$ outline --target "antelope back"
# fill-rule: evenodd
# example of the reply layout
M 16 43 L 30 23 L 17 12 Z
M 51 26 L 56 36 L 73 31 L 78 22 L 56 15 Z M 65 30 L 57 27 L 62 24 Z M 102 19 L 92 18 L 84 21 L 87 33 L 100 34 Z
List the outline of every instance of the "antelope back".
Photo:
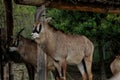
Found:
M 37 52 L 38 51 L 37 48 L 37 43 L 30 39 L 26 38 L 22 37 L 24 36 L 19 35 L 19 38 L 17 38 L 14 40 L 14 44 L 10 47 L 9 48 L 10 52 L 17 52 L 19 55 L 20 53 L 20 55 L 23 59 L 24 61 L 33 65 L 34 66 L 36 66 L 36 62 Z
M 118 73 L 120 73 L 120 56 L 116 56 L 116 57 L 112 62 L 110 66 L 111 70 L 111 71 L 113 74 L 114 75 Z
M 107 80 L 120 80 L 120 72 L 115 75 L 113 75 L 113 77 Z

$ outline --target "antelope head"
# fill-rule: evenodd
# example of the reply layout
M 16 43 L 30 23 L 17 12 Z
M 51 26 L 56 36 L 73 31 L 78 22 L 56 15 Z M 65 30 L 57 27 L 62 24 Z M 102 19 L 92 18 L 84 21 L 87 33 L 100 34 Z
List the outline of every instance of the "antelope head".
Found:
M 11 47 L 9 47 L 9 51 L 16 51 L 18 46 L 21 44 L 22 44 L 21 39 L 23 36 L 21 34 L 24 29 L 24 28 L 20 30 L 14 38 L 13 36 L 13 43 Z
M 42 7 L 37 7 L 36 13 L 35 16 L 35 22 L 33 26 L 32 37 L 34 39 L 39 38 L 41 36 L 39 35 L 43 30 L 43 24 L 44 26 L 43 22 L 44 24 L 45 14 L 45 5 L 40 6 Z
M 47 28 L 49 21 L 50 23 L 51 18 L 52 17 L 44 19 L 44 21 L 37 22 L 33 25 L 32 38 L 35 39 L 39 38 L 44 35 L 46 31 L 46 26 Z

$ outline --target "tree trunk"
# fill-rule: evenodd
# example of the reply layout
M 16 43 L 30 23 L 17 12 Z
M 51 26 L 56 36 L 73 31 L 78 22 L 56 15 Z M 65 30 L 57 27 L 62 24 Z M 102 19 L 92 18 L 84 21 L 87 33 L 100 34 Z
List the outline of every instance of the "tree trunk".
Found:
M 12 4 L 12 0 L 4 0 L 5 9 L 6 13 L 6 29 L 7 37 L 6 41 L 7 39 L 6 43 L 7 41 L 7 46 L 11 46 L 10 45 L 12 42 L 12 38 L 11 37 L 13 34 L 13 13 Z M 6 76 L 8 77 L 4 80 L 13 80 L 13 77 L 11 71 L 12 73 L 11 69 L 11 65 L 9 62 L 8 64 L 5 69 L 6 69 L 7 72 L 5 78 Z M 7 49 L 7 47 L 5 48 Z
M 13 13 L 12 4 L 12 0 L 4 0 L 5 7 L 6 15 L 6 19 L 7 33 L 7 42 L 8 46 L 11 44 L 12 40 L 11 36 L 13 35 Z
M 100 70 L 101 76 L 101 80 L 106 80 L 106 76 L 104 63 L 103 52 L 102 47 L 103 49 L 102 41 L 99 41 L 98 44 L 99 55 L 100 61 L 100 67 L 101 65 Z

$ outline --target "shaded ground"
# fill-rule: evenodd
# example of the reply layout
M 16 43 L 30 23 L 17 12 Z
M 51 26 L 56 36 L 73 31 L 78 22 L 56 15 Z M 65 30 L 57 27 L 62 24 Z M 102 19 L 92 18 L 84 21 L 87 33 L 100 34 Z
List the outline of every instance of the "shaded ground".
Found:
M 82 80 L 81 77 L 81 75 L 76 66 L 69 66 L 67 71 L 68 71 L 69 74 L 72 79 L 67 79 L 70 80 Z M 101 66 L 99 62 L 95 63 L 95 61 L 93 65 L 92 65 L 93 79 L 94 80 L 102 80 L 101 77 Z M 112 60 L 111 59 L 104 61 L 105 66 L 104 64 L 105 68 L 104 71 L 105 69 L 106 79 L 109 79 L 112 75 L 111 71 L 110 70 L 110 64 Z
M 28 80 L 28 76 L 27 71 L 25 65 L 21 64 L 13 64 L 12 67 L 13 74 L 14 76 L 14 80 Z
M 81 75 L 76 66 L 69 66 L 68 68 L 68 72 L 70 76 L 72 79 L 67 79 L 70 80 L 82 80 L 81 77 Z M 100 64 L 96 63 L 94 63 L 92 68 L 93 76 L 93 80 L 102 80 L 101 77 L 101 70 L 100 72 L 101 68 Z M 109 79 L 112 75 L 111 71 L 110 70 L 110 66 L 111 60 L 105 62 L 105 66 L 106 78 Z
M 26 68 L 23 64 L 13 64 L 12 67 L 14 76 L 14 80 L 28 80 L 28 76 Z M 81 75 L 78 70 L 76 66 L 68 66 L 67 75 L 67 80 L 82 80 L 81 77 Z M 93 80 L 101 80 L 100 77 L 101 77 L 100 74 L 100 65 L 98 64 L 93 64 L 93 71 L 92 69 L 93 73 Z M 112 75 L 110 71 L 109 64 L 110 63 L 105 63 L 106 69 L 106 74 L 107 78 L 110 78 Z M 49 73 L 49 80 L 54 80 L 53 77 L 51 73 Z

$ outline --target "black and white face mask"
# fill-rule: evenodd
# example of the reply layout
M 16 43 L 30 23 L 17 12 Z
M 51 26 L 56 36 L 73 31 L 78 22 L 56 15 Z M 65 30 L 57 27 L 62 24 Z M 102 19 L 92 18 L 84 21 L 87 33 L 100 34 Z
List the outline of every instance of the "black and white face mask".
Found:
M 24 41 L 20 40 L 20 36 L 17 36 L 14 40 L 13 38 L 13 43 L 11 47 L 9 47 L 9 51 L 17 51 L 18 47 L 25 44 L 22 42 Z
M 33 32 L 31 33 L 38 33 L 38 35 L 41 31 L 42 25 L 40 24 L 36 25 L 38 26 L 33 26 Z
M 33 26 L 32 37 L 33 39 L 38 38 L 40 33 L 42 29 L 42 24 L 39 23 L 36 27 L 36 25 Z

